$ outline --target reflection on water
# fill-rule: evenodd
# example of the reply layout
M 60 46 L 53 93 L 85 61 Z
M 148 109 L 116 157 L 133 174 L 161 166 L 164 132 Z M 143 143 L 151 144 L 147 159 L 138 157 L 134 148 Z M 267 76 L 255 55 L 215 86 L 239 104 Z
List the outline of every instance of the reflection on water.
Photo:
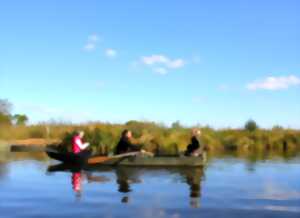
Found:
M 178 175 L 181 179 L 181 181 L 187 184 L 189 188 L 190 203 L 191 207 L 196 208 L 200 206 L 201 188 L 201 184 L 204 174 L 204 170 L 202 167 L 182 168 L 143 168 L 119 166 L 117 167 L 94 167 L 91 169 L 82 169 L 74 168 L 66 164 L 60 164 L 54 165 L 48 167 L 47 171 L 51 173 L 52 172 L 62 172 L 71 173 L 72 183 L 72 188 L 78 198 L 80 198 L 82 194 L 83 186 L 83 181 L 103 183 L 111 180 L 107 177 L 103 176 L 92 176 L 93 172 L 105 172 L 109 171 L 115 173 L 115 179 L 117 186 L 117 191 L 123 194 L 121 201 L 123 203 L 130 203 L 130 192 L 134 191 L 131 186 L 134 184 L 142 184 L 143 182 L 142 175 L 148 171 L 155 172 L 159 172 L 163 170 L 173 175 Z
M 130 184 L 137 184 L 142 182 L 142 181 L 139 177 L 139 173 L 135 168 L 117 167 L 115 170 L 116 178 L 116 182 L 118 185 L 118 190 L 119 192 L 124 194 L 125 195 L 121 198 L 121 202 L 124 203 L 129 203 L 130 199 L 130 195 L 129 194 L 132 190 L 130 186 L 132 185 Z
M 200 207 L 200 203 L 199 199 L 201 196 L 201 180 L 202 180 L 204 175 L 204 171 L 203 168 L 197 168 L 193 170 L 188 170 L 184 171 L 184 174 L 182 174 L 190 188 L 190 203 L 191 207 L 197 208 Z
M 138 184 L 144 182 L 141 178 L 143 173 L 146 169 L 139 170 L 138 168 L 126 167 L 117 167 L 115 170 L 116 178 L 116 182 L 118 185 L 118 191 L 122 193 L 126 194 L 121 200 L 122 203 L 128 203 L 130 199 L 129 193 L 133 191 L 131 188 L 131 184 Z M 201 181 L 203 177 L 203 168 L 182 168 L 176 169 L 168 169 L 169 173 L 176 174 L 180 175 L 184 180 L 184 182 L 188 185 L 190 190 L 191 206 L 194 207 L 199 207 L 199 198 L 201 194 Z
M 79 198 L 80 198 L 83 190 L 82 184 L 85 180 L 89 182 L 96 182 L 101 183 L 108 182 L 109 180 L 109 179 L 103 176 L 93 176 L 91 172 L 86 172 L 82 171 L 78 170 L 80 171 L 73 171 L 71 174 L 71 182 L 73 191 L 76 193 L 76 197 Z
M 4 178 L 5 178 L 5 177 L 7 173 L 7 167 L 5 163 L 1 163 L 0 161 L 0 180 Z
M 300 157 L 286 159 L 281 158 L 251 161 L 233 156 L 225 156 L 211 159 L 206 168 L 147 168 L 125 167 L 98 167 L 83 169 L 78 169 L 42 158 L 41 154 L 36 154 L 32 157 L 28 156 L 21 158 L 21 154 L 17 154 L 15 157 L 11 156 L 6 160 L 0 162 L 0 209 L 1 217 L 143 217 L 233 217 L 299 217 L 300 211 L 300 185 L 299 181 L 300 175 Z

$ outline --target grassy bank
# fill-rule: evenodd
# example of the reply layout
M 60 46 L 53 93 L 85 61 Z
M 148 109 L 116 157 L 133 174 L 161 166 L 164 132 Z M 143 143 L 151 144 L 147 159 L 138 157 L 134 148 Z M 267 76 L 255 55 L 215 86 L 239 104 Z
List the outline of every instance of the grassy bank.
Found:
M 58 124 L 46 124 L 23 126 L 8 126 L 4 128 L 0 128 L 0 139 L 5 140 L 17 139 L 40 138 L 51 140 L 61 140 L 66 147 L 70 144 L 69 138 L 74 130 L 84 130 L 86 133 L 85 139 L 91 143 L 94 150 L 99 152 L 104 149 L 112 150 L 118 141 L 122 130 L 127 129 L 132 130 L 135 137 L 139 139 L 138 142 L 144 146 L 148 150 L 153 151 L 159 149 L 161 153 L 173 153 L 184 150 L 189 142 L 191 128 L 186 128 L 178 124 L 168 127 L 163 125 L 150 122 L 143 122 L 131 121 L 125 124 L 93 123 L 89 123 L 82 125 Z M 261 129 L 257 128 L 251 129 L 225 129 L 217 130 L 207 127 L 200 127 L 203 133 L 201 137 L 202 143 L 210 151 L 214 152 L 235 151 L 239 153 L 257 153 L 267 151 L 289 151 L 291 152 L 300 150 L 300 130 L 285 129 L 278 127 L 271 129 Z
M 9 143 L 6 141 L 4 141 L 0 139 L 0 152 L 5 152 L 9 150 Z

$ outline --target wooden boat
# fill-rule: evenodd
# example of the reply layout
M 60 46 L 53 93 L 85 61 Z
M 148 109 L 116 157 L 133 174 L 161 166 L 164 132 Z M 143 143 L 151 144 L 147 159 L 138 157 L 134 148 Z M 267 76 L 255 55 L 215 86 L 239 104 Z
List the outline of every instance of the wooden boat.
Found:
M 185 166 L 193 167 L 200 166 L 204 165 L 204 160 L 203 156 L 199 157 L 189 157 L 181 156 L 183 157 L 175 156 L 159 156 L 151 157 L 145 156 L 147 157 L 139 156 L 134 156 L 130 157 L 121 159 L 114 159 L 103 162 L 102 165 L 111 166 L 119 165 L 122 166 L 128 166 L 149 167 L 187 167 Z
M 202 166 L 205 164 L 206 159 L 204 153 L 198 157 L 174 156 L 143 156 L 143 154 L 139 152 L 133 152 L 125 154 L 113 156 L 100 156 L 85 158 L 75 155 L 72 153 L 60 153 L 53 151 L 46 151 L 47 155 L 51 158 L 68 164 L 83 165 L 81 164 L 89 165 L 93 165 L 98 164 L 96 165 L 111 166 L 125 166 L 148 167 L 183 167 L 187 166 L 191 167 Z
M 64 163 L 78 166 L 83 165 L 87 162 L 88 156 L 81 156 L 75 155 L 75 154 L 70 152 L 66 153 L 60 153 L 54 150 L 46 150 L 47 155 L 51 158 L 62 162 Z

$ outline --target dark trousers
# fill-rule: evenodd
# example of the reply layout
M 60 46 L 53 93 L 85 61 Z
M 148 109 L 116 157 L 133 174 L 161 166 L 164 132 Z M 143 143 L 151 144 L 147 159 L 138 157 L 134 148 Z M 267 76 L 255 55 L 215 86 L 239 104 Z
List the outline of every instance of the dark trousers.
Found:
M 84 159 L 86 159 L 90 157 L 91 155 L 91 151 L 89 150 L 84 150 L 79 153 L 75 155 L 77 155 Z

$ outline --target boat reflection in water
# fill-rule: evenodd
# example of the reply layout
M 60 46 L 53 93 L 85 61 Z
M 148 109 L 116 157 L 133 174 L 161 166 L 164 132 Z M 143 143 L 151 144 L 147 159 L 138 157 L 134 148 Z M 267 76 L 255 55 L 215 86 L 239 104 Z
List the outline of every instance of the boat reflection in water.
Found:
M 204 171 L 203 167 L 192 167 L 190 168 L 148 168 L 150 170 L 155 174 L 154 170 L 159 172 L 159 171 L 163 170 L 167 171 L 170 175 L 179 175 L 181 181 L 185 183 L 189 186 L 190 206 L 194 208 L 200 207 L 201 189 L 201 184 L 204 177 Z M 116 181 L 118 185 L 118 192 L 125 194 L 121 200 L 122 203 L 130 203 L 130 192 L 132 192 L 131 185 L 134 184 L 142 183 L 143 181 L 141 178 L 144 173 L 147 172 L 147 168 L 139 169 L 134 167 L 116 167 L 115 170 L 116 177 Z
M 152 175 L 160 174 L 162 171 L 171 175 L 175 175 L 182 182 L 186 183 L 189 187 L 189 192 L 190 206 L 196 208 L 200 207 L 201 191 L 201 184 L 204 178 L 204 168 L 202 167 L 164 168 L 142 168 L 121 166 L 115 167 L 96 167 L 85 169 L 80 169 L 72 168 L 64 164 L 48 166 L 48 172 L 64 171 L 72 173 L 72 186 L 73 190 L 76 194 L 76 196 L 80 198 L 82 193 L 84 181 L 101 183 L 108 182 L 109 178 L 102 176 L 97 175 L 97 176 L 91 175 L 95 172 L 113 172 L 115 175 L 117 187 L 117 191 L 123 194 L 121 201 L 123 203 L 130 203 L 130 194 L 133 190 L 132 189 L 132 184 L 138 184 L 143 182 L 142 176 L 150 171 Z
M 200 207 L 201 191 L 201 185 L 202 181 L 204 178 L 204 170 L 201 166 L 201 168 L 194 168 L 189 170 L 185 170 L 181 172 L 181 175 L 185 178 L 185 182 L 189 185 L 190 191 L 190 206 L 194 208 L 196 208 Z
M 55 165 L 49 166 L 47 170 L 49 173 L 62 171 L 63 172 L 71 172 L 71 179 L 72 189 L 76 195 L 77 198 L 80 198 L 82 194 L 83 188 L 83 183 L 87 181 L 89 183 L 93 182 L 102 183 L 108 182 L 111 180 L 110 179 L 104 176 L 94 176 L 91 171 L 87 171 L 82 169 L 78 167 L 73 167 L 69 165 L 65 164 L 57 164 L 59 165 Z
M 142 183 L 142 180 L 140 179 L 141 171 L 136 168 L 128 167 L 118 167 L 116 168 L 115 169 L 116 178 L 116 182 L 118 185 L 118 190 L 119 192 L 124 194 L 124 195 L 121 200 L 122 203 L 129 203 L 130 199 L 129 194 L 132 190 L 130 186 L 132 185 L 130 184 L 135 184 Z
M 75 195 L 80 198 L 81 197 L 82 189 L 82 184 L 86 181 L 91 182 L 95 182 L 102 183 L 110 181 L 107 177 L 103 176 L 95 176 L 91 174 L 93 173 L 86 171 L 78 171 L 76 172 L 72 172 L 72 187 L 73 191 L 77 194 Z

